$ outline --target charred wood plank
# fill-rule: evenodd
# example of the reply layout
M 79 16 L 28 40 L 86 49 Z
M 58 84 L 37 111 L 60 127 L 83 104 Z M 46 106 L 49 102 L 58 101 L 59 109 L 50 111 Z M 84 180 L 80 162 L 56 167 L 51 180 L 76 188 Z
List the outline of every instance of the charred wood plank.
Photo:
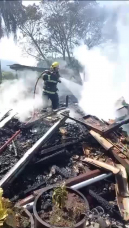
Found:
M 0 121 L 4 119 L 9 113 L 12 109 L 9 110 L 4 112 L 0 114 Z
M 44 135 L 32 146 L 24 155 L 9 171 L 0 181 L 0 186 L 2 186 L 2 187 L 11 183 L 22 171 L 25 167 L 30 161 L 34 155 L 43 144 L 44 143 L 46 143 L 56 131 L 65 121 L 66 120 L 66 116 L 55 123 Z
M 120 171 L 121 170 L 111 165 L 105 163 L 101 161 L 89 158 L 86 158 L 82 161 L 85 162 L 86 162 L 96 166 L 107 170 L 113 172 L 111 173 L 118 174 Z
M 110 203 L 109 205 L 109 202 L 102 197 L 95 193 L 94 191 L 90 190 L 89 189 L 89 194 L 101 204 L 99 205 L 102 205 L 108 212 L 108 213 L 112 214 L 116 213 L 114 214 L 120 217 L 122 216 L 120 214 L 118 210 L 117 212 L 114 207 L 114 205 L 113 207 Z
M 95 139 L 99 142 L 101 146 L 110 152 L 111 152 L 118 162 L 119 162 L 127 169 L 128 175 L 129 173 L 129 160 L 128 160 L 126 155 L 122 152 L 122 150 L 117 147 L 119 146 L 117 146 L 110 141 L 109 142 L 108 138 L 104 138 L 104 135 L 103 138 L 100 134 L 99 136 L 99 133 L 94 132 L 94 134 L 93 135 Z M 120 157 L 119 154 L 119 153 L 123 154 L 125 157 L 125 159 Z M 90 131 L 88 132 L 90 133 L 94 131 L 92 130 Z
M 68 171 L 64 168 L 61 169 L 61 168 L 55 165 L 52 167 L 56 170 L 54 171 L 67 179 L 71 176 L 70 175 Z
M 103 137 L 98 133 L 92 130 L 90 130 L 89 133 L 99 142 L 101 146 L 103 146 L 105 150 L 108 150 L 112 148 L 114 146 Z
M 24 129 L 29 128 L 35 125 L 40 124 L 40 123 L 43 119 L 43 117 L 36 119 L 28 121 L 27 123 L 26 121 L 26 124 L 22 126 L 23 129 L 26 128 Z
M 74 145 L 82 141 L 82 139 L 77 139 L 79 140 L 75 140 L 71 142 L 62 143 L 62 144 L 51 147 L 48 148 L 43 150 L 40 154 L 41 155 L 47 155 L 52 152 L 59 150 L 71 145 Z
M 29 187 L 31 188 L 24 190 L 26 191 L 21 192 L 16 196 L 15 196 L 11 199 L 9 200 L 13 202 L 19 200 L 19 199 L 24 197 L 32 192 L 36 190 L 40 187 L 46 184 L 46 183 L 47 182 L 43 181 L 38 184 L 32 187 Z
M 12 135 L 12 137 L 7 140 L 4 144 L 4 146 L 3 144 L 0 148 L 0 155 L 3 151 L 4 150 L 5 150 L 8 145 L 23 131 L 19 129 L 19 130 L 14 133 L 14 135 Z M 28 126 L 27 127 L 31 127 L 29 125 L 26 124 L 28 123 L 24 124 L 23 126 L 22 124 L 22 129 L 26 128 L 26 125 Z M 36 123 L 34 122 L 32 122 L 31 126 L 34 124 Z
M 69 96 L 67 94 L 66 99 L 66 107 L 68 107 L 69 101 Z
M 127 175 L 126 170 L 122 165 L 118 164 L 117 163 L 117 167 L 120 169 L 120 173 L 116 175 L 116 186 L 115 191 L 116 189 L 117 202 L 121 215 L 125 221 L 129 221 L 129 194 L 128 183 L 128 179 Z
M 90 163 L 103 168 L 109 170 L 107 171 L 111 171 L 115 174 L 116 184 L 116 190 L 117 202 L 121 215 L 125 221 L 128 221 L 129 219 L 129 191 L 128 187 L 127 174 L 125 169 L 122 165 L 118 164 L 116 164 L 116 167 L 115 167 L 111 165 L 106 164 L 103 162 L 102 162 L 95 160 L 87 158 L 86 157 L 85 161 L 90 162 Z M 98 197 L 99 202 L 101 201 L 100 197 L 99 199 Z
M 116 152 L 116 149 L 115 151 L 113 147 L 111 150 L 111 152 L 117 161 L 121 164 L 126 168 L 128 175 L 129 173 L 129 160 L 121 158 L 120 157 Z
M 17 113 L 11 113 L 10 115 L 0 122 L 0 128 L 4 127 L 13 117 L 17 115 Z
M 39 160 L 40 161 L 38 161 L 34 163 L 39 165 L 40 164 L 48 164 L 46 163 L 50 162 L 59 156 L 60 156 L 66 153 L 67 151 L 64 149 L 60 151 L 46 157 Z

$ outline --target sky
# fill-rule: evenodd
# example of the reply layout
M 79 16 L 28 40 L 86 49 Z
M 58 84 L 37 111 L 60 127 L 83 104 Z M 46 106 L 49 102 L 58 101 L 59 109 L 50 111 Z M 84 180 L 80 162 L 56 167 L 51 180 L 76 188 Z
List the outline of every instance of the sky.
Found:
M 14 42 L 13 37 L 10 37 L 9 39 L 6 37 L 5 37 L 0 40 L 0 59 L 13 61 L 14 62 L 25 65 L 36 66 L 36 60 L 32 57 L 28 56 L 28 57 L 23 56 L 22 50 L 21 49 L 18 45 L 18 44 Z M 118 2 L 119 2 L 120 5 L 122 1 L 98 1 L 102 6 L 105 5 L 109 6 L 107 7 L 114 6 L 116 3 L 118 6 Z M 23 1 L 23 5 L 28 6 L 30 4 L 34 4 L 32 3 L 39 4 L 40 1 L 36 0 L 38 1 Z

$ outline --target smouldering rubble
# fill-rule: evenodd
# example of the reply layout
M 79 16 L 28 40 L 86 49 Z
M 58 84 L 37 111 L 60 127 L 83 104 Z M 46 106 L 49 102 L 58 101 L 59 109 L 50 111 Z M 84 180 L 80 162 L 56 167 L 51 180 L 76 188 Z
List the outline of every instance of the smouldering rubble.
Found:
M 103 138 L 113 145 L 109 150 L 104 149 L 103 144 L 101 144 L 90 134 L 90 130 L 95 130 L 96 125 L 90 128 L 82 117 L 77 121 L 65 122 L 49 140 L 42 146 L 38 150 L 29 163 L 15 179 L 12 184 L 10 184 L 4 189 L 6 198 L 8 197 L 15 202 L 19 201 L 32 194 L 35 190 L 66 181 L 71 178 L 75 178 L 83 174 L 88 173 L 93 170 L 98 169 L 92 164 L 82 162 L 86 157 L 115 166 L 116 163 L 121 163 L 123 166 L 127 160 L 128 140 L 126 140 L 125 135 L 120 127 L 116 128 L 108 134 L 103 136 Z M 123 227 L 123 221 L 118 207 L 115 188 L 115 179 L 113 174 L 110 178 L 98 182 L 80 190 L 88 200 L 91 209 L 86 213 L 86 227 Z M 53 123 L 53 120 L 55 123 L 60 116 L 53 117 L 52 117 L 47 120 L 47 118 L 34 125 L 26 127 L 14 118 L 2 128 L 0 130 L 1 139 L 0 146 L 2 146 L 16 131 L 21 130 L 20 134 L 14 139 L 14 141 L 17 152 L 14 149 L 12 142 L 1 152 L 0 158 L 0 179 L 4 176 L 10 168 L 14 166 L 17 162 L 26 152 L 50 127 Z M 108 172 L 99 167 L 99 168 L 101 173 Z M 84 122 L 84 124 L 81 123 L 80 120 Z M 121 154 L 125 155 L 122 158 Z M 116 157 L 112 155 L 117 154 Z

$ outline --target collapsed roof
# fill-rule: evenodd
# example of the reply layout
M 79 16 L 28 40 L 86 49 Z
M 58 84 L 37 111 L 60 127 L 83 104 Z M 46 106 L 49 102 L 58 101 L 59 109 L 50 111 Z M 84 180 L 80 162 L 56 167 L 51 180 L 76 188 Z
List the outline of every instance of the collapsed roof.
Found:
M 15 71 L 20 70 L 18 71 L 26 70 L 30 70 L 40 72 L 44 72 L 42 71 L 46 70 L 46 68 L 42 68 L 38 67 L 29 66 L 18 64 L 11 64 L 13 65 L 9 65 L 10 69 L 17 70 Z

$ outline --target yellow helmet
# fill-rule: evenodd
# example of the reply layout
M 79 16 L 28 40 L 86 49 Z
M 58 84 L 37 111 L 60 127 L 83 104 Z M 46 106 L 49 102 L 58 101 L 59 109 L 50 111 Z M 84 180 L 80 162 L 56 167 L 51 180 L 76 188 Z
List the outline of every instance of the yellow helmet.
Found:
M 59 67 L 59 62 L 56 62 L 52 63 L 51 67 L 54 68 Z

